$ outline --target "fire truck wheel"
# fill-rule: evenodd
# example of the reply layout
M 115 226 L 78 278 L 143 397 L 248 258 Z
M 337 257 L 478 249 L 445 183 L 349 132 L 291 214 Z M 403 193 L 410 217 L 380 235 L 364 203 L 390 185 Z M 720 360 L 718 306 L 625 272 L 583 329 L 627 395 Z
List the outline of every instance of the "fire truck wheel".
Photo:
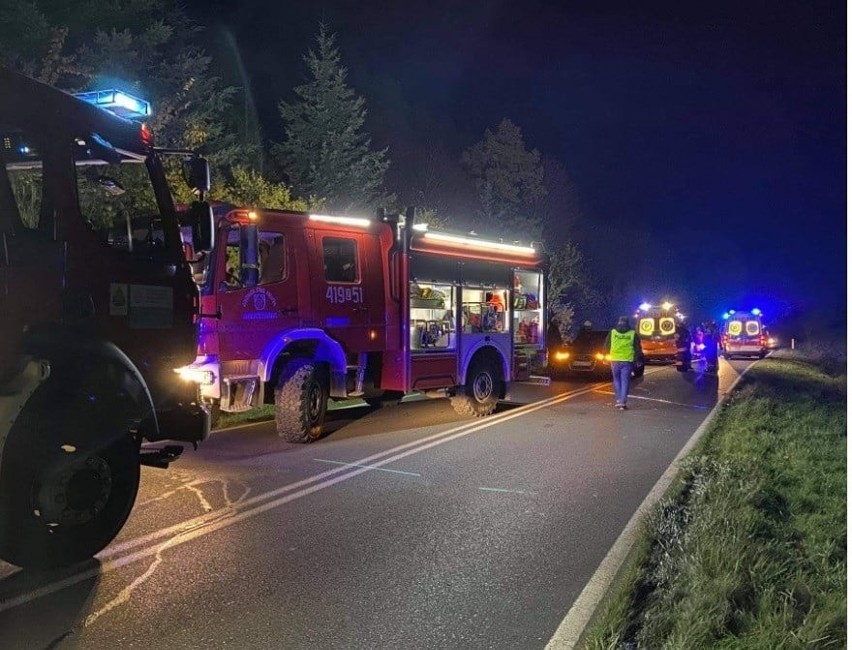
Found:
M 328 400 L 328 384 L 319 368 L 308 359 L 293 359 L 286 364 L 281 373 L 278 385 L 275 391 L 275 421 L 278 435 L 290 442 L 312 442 L 320 437 Z
M 469 368 L 467 381 L 462 391 L 451 397 L 452 406 L 458 414 L 468 417 L 482 417 L 492 414 L 496 408 L 498 399 L 498 387 L 503 380 L 493 364 L 486 362 L 481 362 Z
M 0 557 L 13 564 L 27 568 L 49 568 L 69 565 L 90 558 L 109 544 L 127 520 L 136 498 L 140 478 L 139 445 L 126 428 L 126 419 L 115 413 L 94 411 L 78 404 L 58 404 L 44 388 L 31 398 L 11 430 L 3 455 L 3 465 L 0 474 Z

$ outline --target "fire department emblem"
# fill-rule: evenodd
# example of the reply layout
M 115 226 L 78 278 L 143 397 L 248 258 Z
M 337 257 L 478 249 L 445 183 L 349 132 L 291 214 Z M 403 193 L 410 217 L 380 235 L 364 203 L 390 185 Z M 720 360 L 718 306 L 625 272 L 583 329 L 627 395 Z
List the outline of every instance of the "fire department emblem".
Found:
M 277 318 L 278 314 L 277 309 L 277 301 L 272 293 L 264 287 L 255 287 L 246 293 L 241 303 L 243 312 L 242 317 L 245 320 L 264 320 Z

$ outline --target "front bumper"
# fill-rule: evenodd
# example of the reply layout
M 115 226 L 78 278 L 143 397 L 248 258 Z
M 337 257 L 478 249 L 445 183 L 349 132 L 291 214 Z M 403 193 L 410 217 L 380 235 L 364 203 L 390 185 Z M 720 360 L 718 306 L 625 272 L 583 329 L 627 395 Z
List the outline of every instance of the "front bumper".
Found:
M 158 412 L 159 436 L 147 436 L 150 441 L 169 440 L 192 443 L 202 442 L 208 438 L 211 428 L 211 416 L 209 408 L 206 404 L 195 402 L 190 403 L 179 403 L 168 409 Z
M 145 430 L 145 438 L 152 442 L 167 440 L 195 443 L 205 440 L 209 435 L 211 428 L 211 418 L 209 406 L 199 398 L 198 384 L 183 379 L 176 374 L 172 368 L 163 368 L 157 374 L 155 380 L 149 382 L 156 412 L 158 431 Z

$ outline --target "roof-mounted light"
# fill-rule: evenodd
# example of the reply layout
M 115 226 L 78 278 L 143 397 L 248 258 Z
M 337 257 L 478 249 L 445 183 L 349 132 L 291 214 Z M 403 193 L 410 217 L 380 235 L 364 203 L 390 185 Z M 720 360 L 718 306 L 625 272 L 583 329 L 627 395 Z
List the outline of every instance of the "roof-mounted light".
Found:
M 329 223 L 359 227 L 364 228 L 368 228 L 372 222 L 370 219 L 354 217 L 322 215 L 309 214 L 309 220 L 313 221 Z
M 751 314 L 755 316 L 760 316 L 762 312 L 761 311 L 761 310 L 757 308 L 753 308 L 751 311 Z
M 424 238 L 458 246 L 480 250 L 501 251 L 531 256 L 536 254 L 536 250 L 531 246 L 524 246 L 508 244 L 480 239 L 427 231 L 424 235 Z
M 663 302 L 661 306 L 664 310 L 668 311 L 669 310 L 673 307 L 673 304 L 667 301 L 665 302 Z
M 722 318 L 725 320 L 729 320 L 731 316 L 731 314 L 727 312 L 723 314 Z
M 119 90 L 113 89 L 109 90 L 75 93 L 74 96 L 86 102 L 107 110 L 121 117 L 132 119 L 141 119 L 151 115 L 151 107 L 149 102 L 138 98 Z
M 651 307 L 650 303 L 644 302 L 639 305 L 639 309 L 643 312 L 647 312 Z

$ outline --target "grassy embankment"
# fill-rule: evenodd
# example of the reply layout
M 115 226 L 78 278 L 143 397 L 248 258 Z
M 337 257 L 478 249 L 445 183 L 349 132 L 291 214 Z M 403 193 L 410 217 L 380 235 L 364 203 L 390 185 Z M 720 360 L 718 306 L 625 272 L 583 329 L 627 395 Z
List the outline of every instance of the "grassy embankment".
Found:
M 683 462 L 681 475 L 647 522 L 641 539 L 600 616 L 588 630 L 583 647 L 592 649 L 817 648 L 843 648 L 846 644 L 846 362 L 844 341 L 836 346 L 779 352 L 755 366 L 740 383 L 696 450 Z

